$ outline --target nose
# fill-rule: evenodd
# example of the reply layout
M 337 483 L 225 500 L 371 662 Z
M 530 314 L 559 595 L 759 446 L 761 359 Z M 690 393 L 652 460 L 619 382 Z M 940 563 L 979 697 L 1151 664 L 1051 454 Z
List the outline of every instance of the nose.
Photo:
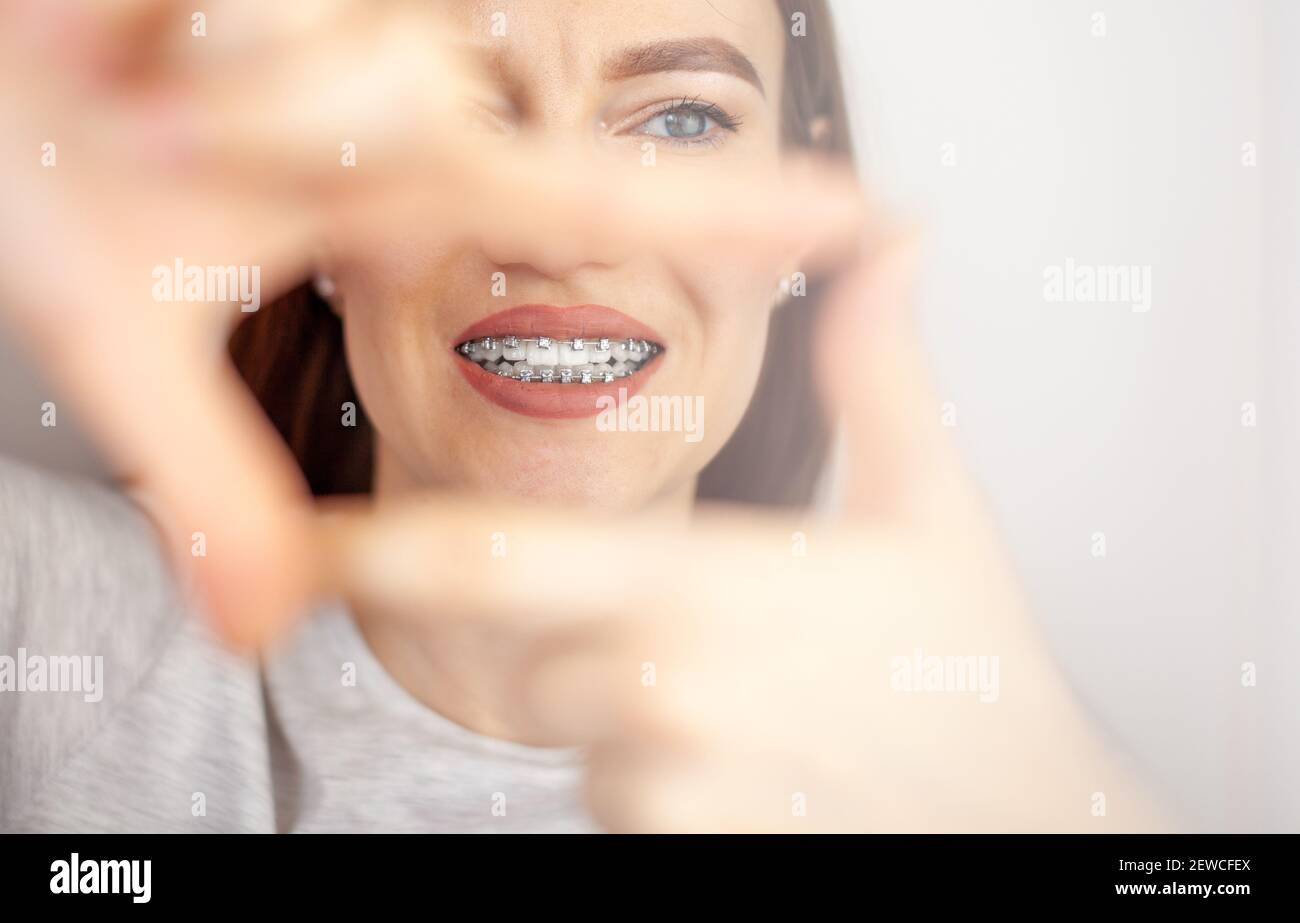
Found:
M 561 280 L 591 268 L 616 266 L 627 258 L 626 248 L 606 231 L 583 225 L 582 216 L 591 212 L 593 207 L 572 197 L 583 195 L 570 189 L 563 200 L 552 207 L 563 211 L 553 223 L 547 215 L 531 215 L 533 228 L 570 227 L 570 232 L 524 234 L 511 227 L 499 225 L 479 240 L 482 250 L 488 259 L 510 275 L 532 273 L 549 280 Z M 534 113 L 521 137 L 534 147 L 539 157 L 556 165 L 557 169 L 575 176 L 588 176 L 588 166 L 609 155 L 597 142 L 587 116 L 580 111 L 569 111 L 570 103 L 559 110 Z M 541 203 L 532 203 L 534 208 L 549 207 Z
M 554 281 L 562 281 L 585 269 L 609 265 L 599 255 L 588 252 L 590 247 L 562 240 L 542 240 L 535 237 L 511 236 L 496 236 L 483 242 L 483 250 L 488 259 L 511 278 L 526 274 Z

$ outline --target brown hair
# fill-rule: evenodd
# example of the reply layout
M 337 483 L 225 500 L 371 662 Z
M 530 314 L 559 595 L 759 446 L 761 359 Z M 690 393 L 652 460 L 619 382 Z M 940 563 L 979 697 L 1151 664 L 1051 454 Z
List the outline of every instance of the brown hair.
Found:
M 245 321 L 234 333 L 228 346 L 235 365 L 296 457 L 313 494 L 366 493 L 372 488 L 375 433 L 363 410 L 347 367 L 341 321 L 309 285 L 302 285 Z M 765 358 L 753 399 L 734 435 L 700 475 L 697 494 L 700 498 L 780 506 L 804 506 L 811 500 L 827 455 L 831 429 L 818 399 L 813 378 L 813 331 L 827 280 L 808 278 L 806 295 L 773 313 Z M 827 0 L 777 0 L 787 33 L 782 114 L 783 143 L 792 146 L 814 147 L 849 158 L 852 150 L 835 38 Z M 338 425 L 345 401 L 356 406 L 356 427 Z M 807 34 L 794 27 L 800 16 Z

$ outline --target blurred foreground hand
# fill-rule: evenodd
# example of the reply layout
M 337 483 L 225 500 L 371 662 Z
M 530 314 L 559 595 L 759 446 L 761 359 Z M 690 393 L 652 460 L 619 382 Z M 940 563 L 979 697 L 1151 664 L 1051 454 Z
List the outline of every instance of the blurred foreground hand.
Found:
M 828 341 L 860 344 L 853 364 L 835 366 L 822 391 L 848 438 L 848 512 L 842 524 L 820 527 L 740 509 L 701 512 L 691 524 L 622 519 L 611 527 L 559 510 L 536 512 L 440 497 L 373 515 L 343 508 L 324 522 L 339 592 L 349 598 L 370 643 L 399 681 L 432 707 L 478 730 L 534 744 L 589 746 L 588 801 L 601 823 L 619 831 L 1132 831 L 1157 827 L 1155 811 L 1087 724 L 1029 616 L 985 511 L 944 433 L 905 306 L 915 261 L 913 243 L 883 231 L 867 242 L 859 264 L 841 281 L 820 334 Z M 490 555 L 491 536 L 505 533 L 508 551 L 502 558 Z
M 694 191 L 689 177 L 584 162 L 528 141 L 479 147 L 444 125 L 458 124 L 477 77 L 424 3 L 345 0 L 308 4 L 226 0 L 212 8 L 211 35 L 197 40 L 191 8 L 170 0 L 100 3 L 0 0 L 0 181 L 6 209 L 0 219 L 0 319 L 13 325 L 57 386 L 69 397 L 122 477 L 133 484 L 161 523 L 167 547 L 225 638 L 244 648 L 267 643 L 309 602 L 317 582 L 309 499 L 291 457 L 224 359 L 224 345 L 242 305 L 157 299 L 154 270 L 186 266 L 256 269 L 261 305 L 307 279 L 323 257 L 345 260 L 383 229 L 436 226 L 445 234 L 556 234 L 662 248 L 712 246 L 721 254 L 760 261 L 844 236 L 861 218 L 862 206 L 848 172 L 794 164 L 785 177 L 741 176 Z M 714 206 L 684 229 L 674 203 L 705 191 Z M 346 166 L 347 145 L 354 145 L 356 167 Z M 206 556 L 191 554 L 200 535 Z
M 857 239 L 864 208 L 846 175 L 793 164 L 788 174 L 709 181 L 709 208 L 683 228 L 676 209 L 693 179 L 581 162 L 523 141 L 505 148 L 445 147 L 438 130 L 475 82 L 418 4 L 345 2 L 285 6 L 230 0 L 221 9 L 242 27 L 201 46 L 189 41 L 190 12 L 169 0 L 101 4 L 4 0 L 0 5 L 0 142 L 6 210 L 0 221 L 0 310 L 74 402 L 111 458 L 153 500 L 170 550 L 187 567 L 224 636 L 244 646 L 265 643 L 322 587 L 350 598 L 369 640 L 399 680 L 431 706 L 481 730 L 534 743 L 587 745 L 591 753 L 589 792 L 596 815 L 614 830 L 1142 829 L 1154 824 L 1152 811 L 1086 724 L 1027 614 L 985 512 L 943 435 L 904 307 L 913 261 L 911 245 L 882 232 L 866 238 L 858 265 L 844 277 L 821 336 L 864 344 L 864 353 L 824 385 L 849 440 L 849 519 L 825 529 L 741 510 L 702 513 L 690 527 L 651 520 L 608 528 L 568 516 L 438 498 L 397 510 L 331 513 L 318 523 L 291 459 L 221 356 L 239 305 L 155 301 L 153 268 L 173 264 L 260 267 L 263 304 L 308 277 L 324 254 L 345 260 L 379 223 L 436 222 L 447 234 L 519 232 L 622 239 L 635 246 L 716 248 L 720 259 L 837 258 Z M 929 657 L 987 664 L 978 689 L 925 675 Z M 340 144 L 358 144 L 356 171 L 340 170 Z M 490 557 L 487 536 L 507 533 L 509 555 Z M 547 603 L 535 586 L 582 586 Z M 470 709 L 445 695 L 449 685 L 469 691 Z M 207 557 L 189 556 L 193 534 L 204 534 Z

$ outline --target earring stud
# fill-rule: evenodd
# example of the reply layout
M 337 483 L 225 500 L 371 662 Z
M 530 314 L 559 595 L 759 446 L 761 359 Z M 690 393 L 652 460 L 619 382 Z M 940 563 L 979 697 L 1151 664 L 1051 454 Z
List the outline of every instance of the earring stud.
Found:
M 323 273 L 318 273 L 313 278 L 312 282 L 313 288 L 317 295 L 324 300 L 329 301 L 335 295 L 336 287 L 334 280 L 329 276 Z

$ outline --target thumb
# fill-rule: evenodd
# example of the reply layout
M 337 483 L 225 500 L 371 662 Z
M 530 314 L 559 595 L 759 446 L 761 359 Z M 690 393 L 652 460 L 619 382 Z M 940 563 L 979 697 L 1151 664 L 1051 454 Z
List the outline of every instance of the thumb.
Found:
M 892 228 L 872 234 L 832 290 L 818 335 L 822 355 L 845 355 L 846 361 L 823 368 L 820 384 L 827 407 L 839 420 L 847 449 L 846 506 L 850 512 L 894 520 L 920 517 L 932 510 L 959 470 L 953 449 L 944 432 L 911 308 L 911 297 L 919 263 L 919 237 L 916 231 Z

